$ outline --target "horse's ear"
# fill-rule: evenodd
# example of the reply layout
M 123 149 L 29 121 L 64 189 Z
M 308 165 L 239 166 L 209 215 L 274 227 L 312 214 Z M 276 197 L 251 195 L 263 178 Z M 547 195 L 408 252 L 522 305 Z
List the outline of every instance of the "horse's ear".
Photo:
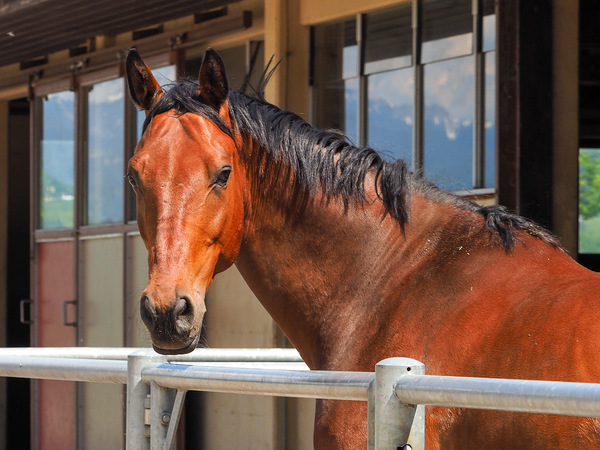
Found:
M 127 81 L 131 98 L 137 108 L 144 111 L 149 112 L 162 93 L 162 89 L 152 74 L 148 66 L 144 63 L 136 49 L 131 49 L 127 57 L 126 64 L 126 71 Z
M 208 104 L 219 110 L 222 104 L 227 100 L 229 89 L 223 61 L 219 54 L 210 47 L 206 51 L 205 56 L 200 69 L 199 75 L 200 95 Z

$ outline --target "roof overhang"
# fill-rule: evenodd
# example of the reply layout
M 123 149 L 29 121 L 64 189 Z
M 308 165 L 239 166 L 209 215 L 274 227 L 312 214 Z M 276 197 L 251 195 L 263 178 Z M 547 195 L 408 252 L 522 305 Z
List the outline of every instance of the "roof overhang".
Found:
M 76 0 L 0 0 L 0 66 L 33 60 L 57 51 L 74 48 L 87 44 L 88 39 L 102 35 L 114 35 L 159 24 L 182 17 L 222 7 L 241 0 L 104 0 L 98 1 Z

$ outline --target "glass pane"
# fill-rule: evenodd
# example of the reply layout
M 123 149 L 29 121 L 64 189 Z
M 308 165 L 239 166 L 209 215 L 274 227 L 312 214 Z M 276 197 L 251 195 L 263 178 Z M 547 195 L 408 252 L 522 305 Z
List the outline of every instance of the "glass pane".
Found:
M 124 157 L 123 153 L 124 133 L 124 90 L 123 79 L 119 78 L 93 85 L 88 98 L 88 175 L 86 219 L 85 224 L 93 225 L 122 222 L 123 218 Z
M 411 66 L 412 62 L 412 26 L 411 22 L 412 12 L 412 4 L 410 3 L 392 10 L 368 14 L 366 18 L 365 47 L 365 74 Z
M 344 126 L 337 128 L 345 132 L 346 136 L 354 143 L 357 144 L 359 139 L 358 132 L 358 95 L 359 85 L 358 78 L 353 78 L 344 81 L 344 101 L 342 105 L 344 108 Z
M 425 105 L 424 142 L 424 173 L 427 178 L 446 190 L 460 190 L 473 188 L 473 131 L 474 109 L 474 61 L 472 57 L 467 57 L 430 64 L 424 67 L 424 101 Z
M 75 153 L 74 134 L 74 109 L 75 93 L 68 91 L 52 94 L 42 100 L 42 112 L 43 118 L 40 147 L 40 196 L 39 227 L 43 229 L 69 228 L 74 226 L 74 157 Z
M 600 149 L 580 149 L 579 156 L 579 253 L 600 253 Z
M 495 50 L 496 36 L 496 19 L 494 5 L 494 0 L 482 0 L 482 13 L 483 43 L 483 51 L 485 52 Z
M 466 55 L 472 53 L 473 29 L 472 0 L 422 0 L 422 41 L 421 58 L 423 63 Z
M 154 69 L 152 69 L 152 73 L 160 85 L 163 86 L 170 84 L 176 80 L 176 69 L 175 65 L 170 65 Z M 137 136 L 138 140 L 140 139 L 144 121 L 146 116 L 144 111 L 137 111 Z
M 370 75 L 368 79 L 368 145 L 380 151 L 384 156 L 388 156 L 394 159 L 403 159 L 410 165 L 412 161 L 413 110 L 414 100 L 414 72 L 412 68 L 399 70 Z
M 356 143 L 358 139 L 357 129 L 358 109 L 358 80 L 357 76 L 358 56 L 355 21 L 351 21 L 330 25 L 315 27 L 314 73 L 315 117 L 315 125 L 320 128 L 329 128 L 343 131 Z
M 485 142 L 484 188 L 495 188 L 495 166 L 495 140 L 496 128 L 495 124 L 496 90 L 495 84 L 496 80 L 496 71 L 495 52 L 491 52 L 484 55 L 485 73 L 485 120 L 484 124 Z

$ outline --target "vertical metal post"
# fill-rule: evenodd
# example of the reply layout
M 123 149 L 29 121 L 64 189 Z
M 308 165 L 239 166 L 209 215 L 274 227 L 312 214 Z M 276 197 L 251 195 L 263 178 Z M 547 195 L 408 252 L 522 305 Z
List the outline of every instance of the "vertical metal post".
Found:
M 150 387 L 143 382 L 141 378 L 142 371 L 145 366 L 151 364 L 167 363 L 167 357 L 156 354 L 152 349 L 137 351 L 128 356 L 127 410 L 126 431 L 126 446 L 127 450 L 150 450 L 150 445 L 149 434 L 146 434 L 145 407 L 146 396 L 150 393 Z
M 368 398 L 367 400 L 368 404 L 367 429 L 368 433 L 367 446 L 367 450 L 374 450 L 375 446 L 375 379 L 370 383 L 367 394 Z
M 152 381 L 150 385 L 151 398 L 150 402 L 151 406 L 150 411 L 150 439 L 151 449 L 161 449 L 169 450 L 166 444 L 166 439 L 168 427 L 171 421 L 171 408 L 173 403 L 175 390 L 163 388 Z
M 357 144 L 362 147 L 368 145 L 368 79 L 364 72 L 365 50 L 366 20 L 366 14 L 357 14 L 356 19 L 357 64 L 358 94 L 357 135 Z
M 151 390 L 150 427 L 150 446 L 151 450 L 170 450 L 174 448 L 175 436 L 183 408 L 185 396 L 187 391 L 183 390 L 178 390 L 163 388 L 153 381 L 150 386 Z
M 395 386 L 399 377 L 425 373 L 425 366 L 418 361 L 408 358 L 388 358 L 376 364 L 374 386 L 372 390 L 374 403 L 374 430 L 369 432 L 369 437 L 373 436 L 375 450 L 400 449 L 424 450 L 424 406 L 406 405 L 399 400 L 395 393 Z
M 475 81 L 474 85 L 475 105 L 475 111 L 473 127 L 473 188 L 483 188 L 485 184 L 485 77 L 485 70 L 483 48 L 482 17 L 481 0 L 472 0 L 473 24 L 473 53 L 475 60 Z
M 412 16 L 411 20 L 412 26 L 412 59 L 414 70 L 414 84 L 415 88 L 414 92 L 413 119 L 413 161 L 412 170 L 417 173 L 424 174 L 424 93 L 423 89 L 424 77 L 424 67 L 421 61 L 421 37 L 420 33 L 421 27 L 421 1 L 412 0 Z

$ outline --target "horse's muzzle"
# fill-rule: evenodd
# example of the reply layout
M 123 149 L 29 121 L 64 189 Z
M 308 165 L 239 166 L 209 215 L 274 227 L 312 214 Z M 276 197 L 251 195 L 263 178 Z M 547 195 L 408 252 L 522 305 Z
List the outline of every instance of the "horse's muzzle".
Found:
M 187 297 L 180 297 L 165 308 L 157 308 L 154 303 L 148 295 L 143 295 L 140 304 L 140 312 L 142 320 L 150 332 L 154 348 L 158 353 L 165 354 L 178 354 L 191 352 L 197 345 L 199 338 L 199 327 L 194 325 L 203 319 L 198 320 L 193 302 Z

